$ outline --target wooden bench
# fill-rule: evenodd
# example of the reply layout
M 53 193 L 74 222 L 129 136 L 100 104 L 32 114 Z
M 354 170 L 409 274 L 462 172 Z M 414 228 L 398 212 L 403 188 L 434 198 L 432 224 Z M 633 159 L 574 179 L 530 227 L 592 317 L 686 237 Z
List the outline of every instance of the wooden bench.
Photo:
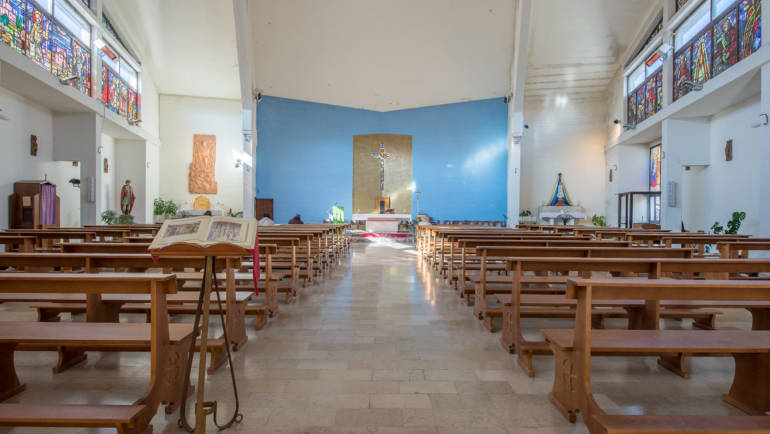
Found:
M 58 351 L 61 359 L 74 363 L 85 358 L 84 351 L 125 349 L 132 350 L 139 348 L 150 353 L 150 383 L 145 394 L 130 405 L 78 405 L 0 404 L 0 426 L 75 427 L 112 427 L 123 433 L 145 433 L 151 431 L 150 421 L 161 403 L 167 403 L 167 413 L 180 404 L 184 381 L 183 375 L 190 341 L 193 337 L 193 326 L 189 324 L 169 324 L 165 295 L 176 292 L 176 283 L 173 275 L 99 274 L 1 273 L 0 278 L 0 292 L 59 293 L 85 294 L 90 306 L 96 305 L 103 294 L 150 294 L 152 310 L 150 324 L 124 323 L 105 324 L 80 323 L 0 322 L 0 365 L 4 374 L 0 379 L 0 397 L 6 399 L 23 391 L 25 387 L 16 374 L 13 358 L 14 351 L 23 347 Z
M 5 252 L 30 252 L 34 251 L 36 241 L 36 237 L 33 236 L 17 235 L 0 234 L 0 244 L 4 245 Z
M 770 417 L 765 415 L 770 409 L 770 376 L 757 374 L 770 370 L 770 331 L 742 330 L 709 331 L 687 330 L 592 330 L 589 313 L 595 300 L 614 300 L 627 299 L 660 302 L 664 300 L 727 300 L 770 301 L 770 282 L 748 281 L 719 281 L 624 279 L 577 279 L 568 282 L 567 297 L 577 301 L 577 312 L 574 330 L 543 330 L 542 332 L 555 354 L 555 372 L 553 389 L 548 397 L 569 421 L 575 422 L 577 412 L 582 414 L 583 420 L 591 433 L 658 432 L 704 432 L 703 415 L 684 416 L 610 415 L 603 411 L 594 398 L 591 386 L 591 355 L 664 355 L 662 359 L 679 360 L 682 354 L 705 356 L 732 356 L 735 360 L 733 383 L 728 393 L 722 396 L 725 401 L 752 416 L 748 418 L 731 416 L 708 416 L 712 429 L 721 432 L 770 432 Z
M 102 272 L 106 270 L 119 270 L 144 271 L 151 269 L 160 268 L 167 272 L 189 268 L 200 269 L 203 264 L 203 257 L 162 257 L 154 260 L 150 254 L 71 253 L 11 253 L 0 255 L 0 268 L 12 267 L 16 269 L 40 272 L 47 272 L 63 269 L 88 273 Z M 226 281 L 223 289 L 227 332 L 235 351 L 239 350 L 248 340 L 245 328 L 245 314 L 249 313 L 257 317 L 257 327 L 262 327 L 265 319 L 265 310 L 258 308 L 247 308 L 246 301 L 238 302 L 235 289 L 235 271 L 240 265 L 240 257 L 217 257 L 215 268 L 218 272 L 225 272 L 233 278 Z M 100 303 L 88 311 L 87 322 L 119 322 L 120 304 L 116 301 L 111 303 Z M 212 372 L 226 362 L 225 342 L 222 338 L 209 340 L 209 348 L 212 355 L 208 371 Z M 23 300 L 18 300 L 14 294 L 0 294 L 0 302 L 21 301 L 35 303 L 62 302 L 58 300 L 51 300 L 40 294 L 25 295 Z M 197 305 L 197 296 L 187 295 L 178 299 L 177 303 Z M 145 301 L 147 300 L 123 300 L 123 303 Z M 82 302 L 79 298 L 63 302 Z M 175 280 L 177 284 L 181 286 L 181 281 Z M 176 311 L 185 311 L 183 307 Z
M 473 314 L 484 321 L 488 311 L 487 300 L 487 262 L 495 258 L 503 260 L 507 257 L 556 257 L 601 258 L 690 258 L 694 255 L 691 249 L 669 248 L 655 248 L 637 247 L 633 248 L 611 247 L 519 247 L 497 246 L 477 246 L 476 249 L 481 257 L 481 268 L 480 272 L 481 280 L 475 286 L 474 305 Z
M 717 244 L 717 249 L 719 252 L 721 258 L 726 259 L 740 258 L 747 259 L 750 251 L 770 251 L 770 241 L 767 240 L 763 241 L 758 241 L 754 239 L 749 239 L 749 240 L 737 242 L 721 242 Z
M 510 298 L 502 300 L 503 329 L 500 340 L 503 347 L 512 352 L 516 350 L 518 365 L 531 377 L 535 374 L 532 362 L 533 355 L 548 355 L 552 353 L 546 342 L 529 341 L 522 335 L 520 310 L 525 304 L 552 307 L 570 307 L 575 303 L 562 297 L 552 297 L 547 305 L 545 296 L 524 295 L 523 290 L 529 276 L 524 274 L 530 272 L 576 273 L 588 278 L 595 272 L 613 273 L 625 276 L 645 276 L 652 279 L 671 277 L 688 279 L 698 276 L 709 279 L 731 279 L 738 273 L 747 274 L 770 271 L 770 260 L 737 260 L 654 258 L 541 258 L 521 257 L 507 259 L 511 282 Z M 650 306 L 643 303 L 619 305 L 615 302 L 610 306 L 623 307 L 627 312 L 629 329 L 658 329 L 660 317 L 673 319 L 693 318 L 695 327 L 709 330 L 714 328 L 714 318 L 722 308 L 746 308 L 753 316 L 753 328 L 757 330 L 770 330 L 770 304 L 764 302 L 742 301 L 677 301 L 667 300 L 663 305 L 663 311 L 658 304 Z M 565 276 L 552 276 L 551 279 L 563 280 Z

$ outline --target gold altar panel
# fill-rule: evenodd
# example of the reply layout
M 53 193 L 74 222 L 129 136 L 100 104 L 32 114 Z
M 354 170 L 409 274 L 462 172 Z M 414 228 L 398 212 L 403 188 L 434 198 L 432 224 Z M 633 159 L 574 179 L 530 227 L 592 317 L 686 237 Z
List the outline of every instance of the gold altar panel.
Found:
M 215 176 L 216 154 L 216 135 L 203 135 L 195 134 L 193 148 L 193 161 L 189 167 L 189 192 L 193 194 L 216 194 L 218 185 Z
M 390 198 L 390 205 L 398 214 L 412 214 L 412 192 L 410 188 L 413 182 L 412 171 L 412 136 L 406 135 L 380 134 L 354 135 L 353 140 L 353 213 L 379 213 L 376 207 L 377 199 L 381 197 Z M 380 153 L 380 143 L 385 144 L 385 153 L 391 156 L 385 159 L 384 184 L 384 190 L 380 192 L 380 161 L 371 155 Z

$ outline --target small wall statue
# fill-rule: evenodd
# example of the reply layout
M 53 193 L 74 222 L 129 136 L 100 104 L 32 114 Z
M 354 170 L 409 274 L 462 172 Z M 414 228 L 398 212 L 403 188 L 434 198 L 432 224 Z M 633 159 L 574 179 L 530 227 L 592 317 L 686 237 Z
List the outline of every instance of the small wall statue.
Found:
M 133 209 L 136 198 L 130 180 L 126 180 L 124 185 L 121 189 L 121 197 L 120 202 L 121 210 L 123 215 L 130 215 Z

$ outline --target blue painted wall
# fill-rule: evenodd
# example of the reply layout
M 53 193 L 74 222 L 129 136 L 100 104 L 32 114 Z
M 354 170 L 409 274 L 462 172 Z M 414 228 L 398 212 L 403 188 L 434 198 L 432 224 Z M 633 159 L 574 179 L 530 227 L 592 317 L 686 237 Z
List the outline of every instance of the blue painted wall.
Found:
M 306 222 L 319 222 L 326 218 L 328 209 L 336 203 L 343 204 L 348 220 L 352 211 L 353 136 L 360 134 L 403 134 L 413 136 L 413 178 L 420 193 L 419 210 L 439 219 L 488 220 L 502 220 L 506 209 L 507 163 L 506 133 L 507 123 L 507 107 L 500 98 L 387 112 L 380 112 L 264 96 L 258 106 L 258 139 L 256 177 L 257 197 L 275 199 L 275 221 L 284 223 L 298 212 Z M 413 213 L 417 212 L 417 203 L 413 199 Z

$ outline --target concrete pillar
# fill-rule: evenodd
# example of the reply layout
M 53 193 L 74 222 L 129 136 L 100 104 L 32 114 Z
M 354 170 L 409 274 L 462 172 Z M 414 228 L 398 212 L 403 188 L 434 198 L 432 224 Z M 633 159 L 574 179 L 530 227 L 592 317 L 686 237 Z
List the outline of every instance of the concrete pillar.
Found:
M 55 113 L 53 119 L 53 140 L 54 160 L 61 161 L 78 161 L 81 175 L 80 198 L 81 205 L 80 209 L 81 225 L 96 224 L 100 221 L 99 212 L 103 195 L 101 191 L 102 162 L 100 154 L 101 150 L 101 135 L 103 118 L 95 114 L 65 113 Z

